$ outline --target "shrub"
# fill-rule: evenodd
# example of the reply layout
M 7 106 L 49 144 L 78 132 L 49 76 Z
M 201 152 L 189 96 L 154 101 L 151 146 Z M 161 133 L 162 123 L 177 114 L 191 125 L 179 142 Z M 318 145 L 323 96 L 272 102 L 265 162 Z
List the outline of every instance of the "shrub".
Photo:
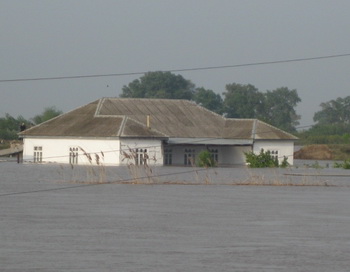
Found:
M 334 168 L 337 168 L 350 169 L 350 160 L 346 160 L 342 163 L 339 163 L 335 162 L 334 164 Z
M 285 155 L 282 162 L 280 165 L 281 168 L 285 168 L 289 166 L 288 159 Z
M 271 156 L 270 151 L 263 152 L 265 151 L 262 148 L 259 154 L 252 153 L 254 152 L 249 152 L 245 153 L 246 159 L 247 164 L 248 162 L 249 167 L 254 168 L 276 167 L 278 167 L 278 159 Z
M 212 154 L 207 150 L 203 150 L 205 151 L 200 152 L 198 156 L 198 166 L 201 167 L 214 167 L 216 166 L 216 162 L 213 158 Z
M 284 168 L 289 166 L 288 159 L 285 155 L 280 165 L 279 164 L 278 158 L 275 157 L 271 155 L 270 151 L 269 151 L 264 152 L 263 148 L 260 152 L 260 154 L 256 154 L 252 152 L 249 152 L 245 153 L 246 159 L 247 164 L 248 162 L 249 167 L 254 168 L 276 167 L 280 167 Z

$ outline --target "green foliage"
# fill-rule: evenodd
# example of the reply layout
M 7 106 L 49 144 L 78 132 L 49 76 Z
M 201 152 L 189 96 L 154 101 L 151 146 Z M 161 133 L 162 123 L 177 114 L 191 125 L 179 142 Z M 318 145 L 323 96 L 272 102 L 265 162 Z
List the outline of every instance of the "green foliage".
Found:
M 19 139 L 18 138 L 17 134 L 20 130 L 20 126 L 23 122 L 27 125 L 30 123 L 21 116 L 20 115 L 17 119 L 6 113 L 5 117 L 1 118 L 0 119 L 0 139 L 9 140 Z
M 259 154 L 255 154 L 254 152 L 246 152 L 245 154 L 246 158 L 246 162 L 247 162 L 249 167 L 254 168 L 276 167 L 278 167 L 278 159 L 274 158 L 269 151 L 264 152 L 264 151 L 262 148 Z
M 224 99 L 213 91 L 202 88 L 195 88 L 195 85 L 189 80 L 184 79 L 181 75 L 176 75 L 169 72 L 156 71 L 147 73 L 143 76 L 129 83 L 127 86 L 123 86 L 120 97 L 129 98 L 154 98 L 194 100 L 198 104 L 208 109 L 221 115 L 223 114 L 229 118 L 257 118 L 279 128 L 293 133 L 296 132 L 295 126 L 299 125 L 300 116 L 296 114 L 295 107 L 301 100 L 298 95 L 296 90 L 290 90 L 286 87 L 282 87 L 275 90 L 262 93 L 254 86 L 250 84 L 245 85 L 234 83 L 226 85 L 226 92 L 223 93 Z
M 322 109 L 314 114 L 314 121 L 318 122 L 308 130 L 299 133 L 298 137 L 300 138 L 302 144 L 346 144 L 350 143 L 350 96 L 343 98 L 339 98 L 320 104 Z
M 42 123 L 55 117 L 63 113 L 62 112 L 62 111 L 55 108 L 57 107 L 52 106 L 53 107 L 48 107 L 44 109 L 44 110 L 41 114 L 37 115 L 32 118 L 33 121 L 35 125 Z
M 259 92 L 257 88 L 251 84 L 245 85 L 233 83 L 226 85 L 226 92 L 223 93 L 224 97 L 224 109 L 227 117 L 232 118 L 258 118 L 261 114 L 263 112 L 264 98 L 263 94 Z
M 234 118 L 257 118 L 281 129 L 291 132 L 296 132 L 295 126 L 299 125 L 300 116 L 296 114 L 295 107 L 301 100 L 298 95 L 296 90 L 290 90 L 285 87 L 278 88 L 275 90 L 264 93 L 259 92 L 255 86 L 249 84 L 247 85 L 243 85 L 234 83 L 226 85 L 226 91 L 224 94 L 224 109 L 227 117 Z
M 349 125 L 350 123 L 350 96 L 348 96 L 344 98 L 337 98 L 336 100 L 332 100 L 324 103 L 321 103 L 320 105 L 322 109 L 314 114 L 314 121 L 318 123 L 319 124 L 345 124 Z
M 298 95 L 296 90 L 290 90 L 286 87 L 282 87 L 272 91 L 267 91 L 264 95 L 265 97 L 264 112 L 261 117 L 262 120 L 270 124 L 286 131 L 292 132 L 296 132 L 295 128 L 299 123 L 300 116 L 296 114 L 295 108 L 301 100 Z
M 337 168 L 350 169 L 350 159 L 346 160 L 345 159 L 343 163 L 339 163 L 335 162 L 334 164 L 334 168 Z
M 296 135 L 300 138 L 300 143 L 305 145 L 312 144 L 346 144 L 350 143 L 350 126 L 345 124 L 338 124 L 317 124 L 312 127 L 308 130 L 300 132 Z
M 27 129 L 31 126 L 31 122 L 27 120 L 21 116 L 19 116 L 15 118 L 8 114 L 6 114 L 4 118 L 0 118 L 0 139 L 7 140 L 13 140 L 18 139 L 18 135 L 17 135 L 20 131 L 20 127 L 23 123 Z M 38 124 L 45 121 L 50 119 L 62 113 L 62 112 L 58 110 L 54 107 L 49 107 L 51 108 L 46 108 L 42 114 L 38 115 L 33 118 L 32 119 L 35 124 Z
M 281 168 L 285 168 L 289 166 L 288 159 L 285 155 L 283 159 L 283 160 L 280 165 Z
M 212 154 L 207 150 L 203 150 L 205 151 L 200 152 L 198 156 L 198 166 L 201 167 L 206 167 L 206 168 L 210 167 L 214 167 L 216 166 L 216 162 L 213 158 Z
M 128 84 L 128 86 L 123 86 L 122 91 L 123 91 L 120 97 L 128 98 L 153 98 L 176 99 L 183 99 L 190 100 L 193 98 L 195 86 L 191 81 L 185 79 L 180 75 L 176 75 L 169 72 L 165 72 L 158 71 L 154 72 L 149 72 L 147 73 L 139 79 L 137 79 Z
M 195 91 L 194 96 L 193 98 L 196 103 L 210 110 L 219 114 L 223 114 L 223 101 L 220 95 L 215 93 L 214 91 L 205 89 L 203 88 L 197 88 Z

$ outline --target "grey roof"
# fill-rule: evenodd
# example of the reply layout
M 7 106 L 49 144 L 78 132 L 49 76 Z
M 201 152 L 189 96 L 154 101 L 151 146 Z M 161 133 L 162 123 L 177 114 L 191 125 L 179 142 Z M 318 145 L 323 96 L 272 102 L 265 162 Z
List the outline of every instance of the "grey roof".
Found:
M 115 137 L 178 138 L 205 138 L 240 139 L 276 139 L 293 140 L 298 139 L 294 136 L 256 119 L 228 119 L 186 100 L 156 99 L 112 98 L 103 98 L 98 100 L 57 117 L 20 133 L 23 136 L 39 136 L 96 137 Z M 149 116 L 150 123 L 150 127 L 147 127 L 147 116 Z

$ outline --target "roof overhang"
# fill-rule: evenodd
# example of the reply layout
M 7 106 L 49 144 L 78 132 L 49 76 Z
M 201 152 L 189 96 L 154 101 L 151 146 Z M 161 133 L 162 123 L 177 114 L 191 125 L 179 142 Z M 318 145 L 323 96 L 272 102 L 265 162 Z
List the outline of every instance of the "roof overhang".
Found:
M 230 139 L 210 138 L 169 138 L 168 143 L 168 144 L 179 145 L 183 144 L 198 145 L 237 145 L 235 146 L 251 145 L 253 144 L 253 140 L 247 139 Z

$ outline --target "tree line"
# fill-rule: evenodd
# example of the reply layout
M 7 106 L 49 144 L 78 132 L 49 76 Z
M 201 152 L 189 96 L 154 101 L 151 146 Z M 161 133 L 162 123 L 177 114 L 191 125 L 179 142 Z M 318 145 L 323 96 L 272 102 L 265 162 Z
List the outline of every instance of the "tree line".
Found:
M 57 109 L 55 106 L 45 108 L 41 114 L 35 115 L 32 119 L 26 120 L 23 116 L 19 116 L 16 118 L 12 117 L 10 114 L 6 114 L 5 117 L 0 118 L 0 140 L 13 140 L 18 138 L 18 132 L 22 129 L 28 128 L 32 126 L 37 125 L 43 122 L 51 119 L 63 113 L 62 111 Z
M 253 84 L 243 84 L 233 83 L 225 85 L 225 91 L 220 95 L 212 90 L 201 87 L 197 87 L 189 80 L 184 78 L 180 75 L 176 75 L 170 72 L 149 72 L 137 79 L 122 88 L 122 93 L 119 97 L 142 98 L 153 98 L 184 99 L 191 100 L 200 105 L 212 111 L 229 118 L 254 118 L 259 119 L 278 128 L 294 134 L 300 138 L 302 143 L 308 144 L 317 143 L 350 143 L 350 96 L 321 103 L 321 110 L 315 113 L 313 119 L 316 123 L 307 130 L 298 131 L 297 127 L 300 123 L 301 116 L 296 112 L 296 107 L 301 100 L 296 90 L 285 87 L 280 87 L 273 90 L 259 91 Z
M 119 97 L 140 98 L 149 98 L 184 99 L 191 100 L 204 107 L 212 111 L 229 118 L 256 118 L 289 132 L 296 132 L 296 126 L 299 125 L 300 116 L 296 114 L 295 108 L 301 100 L 296 90 L 291 90 L 286 87 L 282 87 L 271 91 L 261 92 L 254 86 L 250 84 L 240 84 L 234 83 L 226 85 L 226 90 L 222 96 L 209 89 L 202 87 L 197 87 L 191 81 L 184 78 L 180 75 L 176 75 L 170 72 L 162 72 L 149 72 L 137 79 L 122 88 L 122 93 Z
M 314 121 L 317 123 L 309 129 L 298 133 L 297 128 L 301 116 L 296 113 L 296 107 L 301 101 L 296 90 L 285 87 L 280 87 L 273 90 L 259 91 L 253 84 L 246 84 L 230 83 L 225 86 L 225 90 L 221 95 L 210 89 L 206 89 L 203 87 L 196 87 L 196 85 L 182 76 L 167 72 L 155 71 L 157 72 L 148 72 L 139 78 L 134 80 L 127 85 L 123 86 L 120 97 L 125 98 L 146 98 L 169 99 L 183 99 L 190 100 L 220 115 L 230 118 L 254 118 L 259 119 L 278 128 L 294 134 L 301 138 L 306 143 L 348 143 L 350 140 L 350 96 L 321 103 L 321 110 L 314 114 Z M 16 139 L 21 123 L 27 126 L 37 125 L 62 113 L 63 112 L 53 107 L 43 109 L 43 113 L 37 115 L 29 120 L 25 120 L 22 116 L 15 118 L 8 114 L 4 117 L 0 119 L 0 139 Z

